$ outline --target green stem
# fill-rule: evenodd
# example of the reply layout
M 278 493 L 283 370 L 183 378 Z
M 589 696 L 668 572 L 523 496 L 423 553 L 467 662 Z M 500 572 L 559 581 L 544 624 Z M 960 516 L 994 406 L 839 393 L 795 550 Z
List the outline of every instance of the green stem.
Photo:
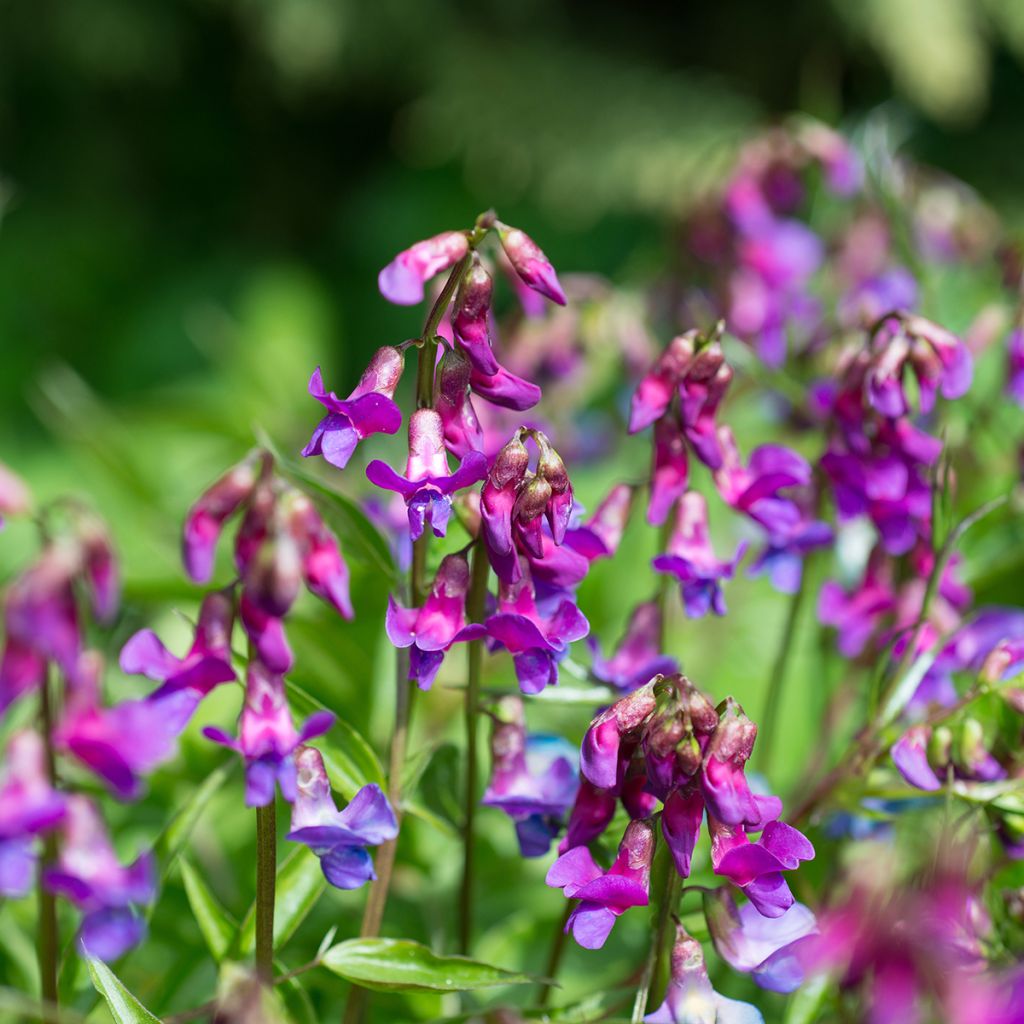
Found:
M 472 912 L 475 850 L 474 827 L 477 798 L 478 724 L 481 674 L 483 654 L 483 639 L 470 642 L 467 655 L 468 667 L 467 687 L 465 692 L 464 715 L 466 739 L 466 755 L 463 838 L 464 851 L 463 870 L 459 904 L 459 949 L 464 955 L 469 953 L 472 936 Z M 473 623 L 482 622 L 484 618 L 489 572 L 489 562 L 484 544 L 478 541 L 473 548 L 471 578 L 466 607 L 468 621 Z
M 543 1007 L 548 1004 L 555 981 L 567 943 L 567 924 L 575 904 L 573 900 L 567 900 L 562 914 L 557 923 L 557 929 L 552 944 L 544 977 L 547 983 L 542 984 L 538 997 L 538 1005 Z
M 662 960 L 665 949 L 668 929 L 679 900 L 682 882 L 673 864 L 669 863 L 667 867 L 666 883 L 653 932 L 651 947 L 634 1003 L 632 1018 L 632 1024 L 641 1024 L 646 1012 L 652 985 L 659 964 Z
M 274 941 L 273 937 L 276 881 L 276 794 L 266 806 L 256 808 L 257 847 L 256 868 L 255 956 L 257 975 L 265 985 L 273 985 Z
M 57 835 L 51 830 L 44 839 L 44 857 L 40 864 L 38 887 L 37 951 L 41 990 L 42 1010 L 41 1021 L 49 1020 L 58 1005 L 59 937 L 56 898 L 43 884 L 42 872 L 45 865 L 54 865 L 58 855 Z M 53 718 L 51 703 L 51 682 L 48 674 L 43 680 L 40 690 L 40 728 L 44 744 L 47 775 L 51 786 L 55 787 L 57 782 L 54 747 L 52 738 Z

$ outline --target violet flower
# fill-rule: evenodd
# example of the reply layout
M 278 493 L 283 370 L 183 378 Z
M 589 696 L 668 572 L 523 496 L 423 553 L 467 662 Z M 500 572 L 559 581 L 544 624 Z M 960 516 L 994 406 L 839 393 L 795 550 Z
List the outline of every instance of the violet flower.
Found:
M 560 855 L 577 846 L 584 846 L 602 835 L 614 816 L 618 800 L 616 791 L 612 789 L 604 789 L 596 786 L 586 778 L 581 778 L 574 803 L 570 812 L 565 834 L 558 847 Z
M 679 580 L 684 608 L 690 618 L 700 618 L 712 609 L 718 616 L 727 613 L 720 581 L 731 578 L 746 549 L 746 544 L 741 542 L 731 561 L 719 561 L 712 548 L 708 528 L 708 512 L 706 500 L 698 492 L 690 491 L 681 498 L 677 506 L 675 523 L 666 553 L 655 557 L 651 563 L 655 571 L 672 574 Z
M 682 427 L 674 417 L 663 417 L 655 423 L 652 462 L 647 520 L 650 525 L 657 526 L 664 524 L 673 508 L 686 492 L 689 479 L 689 470 L 686 440 Z
M 483 430 L 473 407 L 469 391 L 470 386 L 471 366 L 468 358 L 458 349 L 451 349 L 443 355 L 438 370 L 435 406 L 442 421 L 445 445 L 450 453 L 460 459 L 475 451 L 483 451 L 484 443 Z
M 66 814 L 66 797 L 53 788 L 48 777 L 42 737 L 34 731 L 24 730 L 12 735 L 5 750 L 3 778 L 0 782 L 0 897 L 19 898 L 31 890 L 36 874 L 36 855 L 34 837 L 59 825 Z
M 366 848 L 392 840 L 398 835 L 398 825 L 394 812 L 380 787 L 374 784 L 363 786 L 341 812 L 337 810 L 321 753 L 312 747 L 300 747 L 295 754 L 295 766 L 297 771 L 296 794 L 291 817 L 291 829 L 286 839 L 306 845 L 319 859 L 324 876 L 331 885 L 341 889 L 355 889 L 376 878 L 372 860 Z
M 152 630 L 144 629 L 134 634 L 122 648 L 119 661 L 122 671 L 128 674 L 140 674 L 163 685 L 154 695 L 185 689 L 194 690 L 204 696 L 218 684 L 234 680 L 237 676 L 231 664 L 231 635 L 234 613 L 232 598 L 226 591 L 215 591 L 205 595 L 200 608 L 193 641 L 187 654 L 180 658 L 170 653 Z
M 714 990 L 709 979 L 701 945 L 687 933 L 682 924 L 678 924 L 671 954 L 671 973 L 663 1004 L 642 1019 L 649 1024 L 763 1024 L 763 1015 L 753 1005 L 726 998 Z
M 595 862 L 587 846 L 578 846 L 561 855 L 548 870 L 546 882 L 549 886 L 562 889 L 567 898 L 578 900 L 567 921 L 565 930 L 571 933 L 582 948 L 597 949 L 603 946 L 617 918 L 630 907 L 647 905 L 651 865 L 654 849 L 654 836 L 650 823 L 636 819 L 627 826 L 615 860 L 607 871 L 603 871 Z
M 767 574 L 773 587 L 782 593 L 795 594 L 800 588 L 806 556 L 813 551 L 831 544 L 834 538 L 832 528 L 823 521 L 802 518 L 794 527 L 779 534 L 770 535 L 765 546 L 757 555 L 748 568 L 748 576 Z
M 425 283 L 436 275 L 453 266 L 466 256 L 469 251 L 469 243 L 465 232 L 448 231 L 419 242 L 398 254 L 389 264 L 380 271 L 378 278 L 379 289 L 384 298 L 396 305 L 415 305 L 423 300 Z
M 681 381 L 692 363 L 696 349 L 698 333 L 692 330 L 672 339 L 656 360 L 653 366 L 641 379 L 632 397 L 628 429 L 630 434 L 636 433 L 665 416 Z
M 586 558 L 588 563 L 600 558 L 614 556 L 620 544 L 630 517 L 634 495 L 634 488 L 627 484 L 618 484 L 613 487 L 585 522 L 571 524 L 565 534 L 565 543 Z
M 710 814 L 729 825 L 743 825 L 753 828 L 760 827 L 765 817 L 763 799 L 759 800 L 751 790 L 745 776 L 745 765 L 751 756 L 757 733 L 757 726 L 744 714 L 742 707 L 730 696 L 718 710 L 718 721 L 705 746 L 701 768 L 701 786 Z
M 495 222 L 503 250 L 517 275 L 528 287 L 560 305 L 566 305 L 566 299 L 554 269 L 541 250 L 525 233 L 500 222 Z
M 280 786 L 282 797 L 293 803 L 296 796 L 296 771 L 293 754 L 298 746 L 330 729 L 335 717 L 332 712 L 320 711 L 310 716 L 299 730 L 295 729 L 285 694 L 284 680 L 256 659 L 248 664 L 245 701 L 239 720 L 239 736 L 237 741 L 219 728 L 207 726 L 202 732 L 208 739 L 241 753 L 246 765 L 246 806 L 265 806 L 274 799 L 275 782 Z
M 780 917 L 764 917 L 752 903 L 746 903 L 738 908 L 732 895 L 727 888 L 719 888 L 704 894 L 704 910 L 710 934 L 717 952 L 733 969 L 750 974 L 759 986 L 774 992 L 789 993 L 798 988 L 804 981 L 804 969 L 801 951 L 807 947 L 809 937 L 818 934 L 816 917 L 811 910 L 799 902 L 793 903 Z
M 489 324 L 490 320 L 493 283 L 490 275 L 482 264 L 478 255 L 474 254 L 472 264 L 462 279 L 454 302 L 451 322 L 454 339 L 460 348 L 454 350 L 464 352 L 473 369 L 487 378 L 498 373 L 500 367 L 492 348 Z
M 847 592 L 835 581 L 826 581 L 821 589 L 818 607 L 818 617 L 822 624 L 835 627 L 838 632 L 838 648 L 843 657 L 854 658 L 862 652 L 870 639 L 877 634 L 882 619 L 896 608 L 896 596 L 889 578 L 888 566 L 876 553 L 869 561 L 863 580 L 851 591 Z
M 473 392 L 492 404 L 516 411 L 526 411 L 534 407 L 541 400 L 542 392 L 539 386 L 516 375 L 499 365 L 496 373 L 490 375 L 482 373 L 474 367 L 471 371 L 470 386 Z
M 933 728 L 923 724 L 910 727 L 890 749 L 892 759 L 903 778 L 911 785 L 919 789 L 932 792 L 940 790 L 946 783 L 949 769 L 952 768 L 957 778 L 975 781 L 993 781 L 1007 777 L 1007 771 L 986 748 L 982 728 L 975 718 L 966 718 L 959 726 L 959 733 L 954 744 L 954 733 L 946 727 Z
M 78 936 L 79 944 L 88 955 L 107 961 L 115 960 L 142 940 L 146 930 L 145 921 L 134 909 L 136 905 L 149 903 L 155 895 L 155 886 L 152 855 L 143 853 L 130 866 L 124 867 L 119 863 L 98 810 L 91 801 L 81 795 L 71 795 L 67 802 L 67 815 L 63 828 L 57 867 L 44 871 L 43 882 L 52 892 L 64 896 L 81 909 L 84 914 Z
M 420 689 L 430 689 L 447 652 L 454 643 L 479 639 L 487 634 L 482 624 L 466 624 L 465 603 L 470 584 L 470 569 L 467 559 L 461 554 L 450 554 L 443 559 L 438 569 L 430 592 L 422 606 L 405 608 L 390 596 L 385 624 L 388 639 L 398 648 L 411 648 L 409 679 L 416 681 Z
M 589 623 L 577 606 L 568 598 L 562 599 L 551 616 L 542 616 L 538 609 L 533 582 L 525 570 L 519 580 L 513 584 L 500 583 L 497 612 L 489 616 L 485 623 L 486 633 L 494 643 L 501 645 L 512 654 L 517 677 L 522 693 L 537 694 L 547 686 L 558 684 L 558 662 L 566 655 L 569 644 L 585 637 L 589 631 Z
M 445 536 L 452 509 L 452 494 L 483 479 L 487 472 L 487 459 L 481 452 L 468 452 L 455 473 L 449 473 L 445 449 L 441 416 L 433 409 L 420 409 L 411 417 L 409 427 L 409 456 L 405 477 L 400 475 L 384 462 L 375 459 L 367 468 L 366 476 L 378 487 L 400 493 L 406 502 L 412 539 L 417 541 L 428 523 L 437 537 Z
M 54 731 L 54 746 L 75 758 L 100 778 L 119 799 L 128 800 L 136 799 L 141 793 L 140 775 L 148 772 L 173 754 L 177 738 L 186 726 L 204 694 L 199 688 L 164 686 L 147 698 L 125 701 L 110 707 L 101 706 L 100 698 L 101 657 L 95 652 L 84 652 L 68 681 L 68 696 L 64 714 Z
M 527 735 L 522 702 L 517 696 L 501 698 L 494 716 L 491 735 L 492 766 L 490 779 L 481 803 L 501 810 L 513 820 L 521 853 L 524 857 L 538 857 L 546 854 L 553 838 L 558 834 L 565 813 L 575 801 L 579 783 L 576 770 L 574 749 L 561 736 Z
M 313 372 L 308 385 L 309 394 L 327 409 L 327 414 L 316 427 L 310 440 L 300 453 L 305 457 L 322 455 L 327 462 L 340 469 L 346 467 L 360 441 L 375 433 L 394 434 L 399 429 L 402 419 L 401 411 L 394 401 L 394 395 L 404 368 L 404 357 L 396 347 L 384 346 L 375 353 L 357 386 L 345 400 L 341 399 L 333 392 L 327 392 L 324 387 L 320 367 Z
M 635 690 L 660 674 L 669 675 L 678 671 L 677 659 L 661 653 L 662 612 L 657 602 L 652 601 L 638 604 L 631 615 L 625 634 L 614 654 L 608 660 L 601 656 L 599 642 L 593 637 L 589 641 L 593 654 L 592 672 L 595 677 L 625 693 Z

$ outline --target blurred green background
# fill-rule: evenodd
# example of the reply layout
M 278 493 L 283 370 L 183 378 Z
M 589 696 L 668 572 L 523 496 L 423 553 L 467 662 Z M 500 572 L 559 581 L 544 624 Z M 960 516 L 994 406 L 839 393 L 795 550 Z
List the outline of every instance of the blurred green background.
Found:
M 746 0 L 729 4 L 356 0 L 69 0 L 48 6 L 0 0 L 0 458 L 26 476 L 42 499 L 70 489 L 87 493 L 112 525 L 126 566 L 126 611 L 113 630 L 93 639 L 112 657 L 135 627 L 152 622 L 177 650 L 189 633 L 175 609 L 193 613 L 199 592 L 183 580 L 176 554 L 181 518 L 195 494 L 265 430 L 285 452 L 296 452 L 320 414 L 304 391 L 310 370 L 322 362 L 329 387 L 346 392 L 373 349 L 417 333 L 422 311 L 391 307 L 376 293 L 376 272 L 401 248 L 438 230 L 464 226 L 487 205 L 537 239 L 561 272 L 597 272 L 626 287 L 645 283 L 672 258 L 674 218 L 722 176 L 741 141 L 764 122 L 800 109 L 856 133 L 872 126 L 922 160 L 967 179 L 1017 228 L 1023 219 L 1024 6 L 1015 0 L 817 0 L 779 5 Z M 300 665 L 293 678 L 336 708 L 383 753 L 391 715 L 392 657 L 380 630 L 388 585 L 372 554 L 348 541 L 358 622 L 346 626 L 311 599 L 300 603 L 291 630 Z M 543 885 L 544 863 L 518 861 L 510 824 L 496 812 L 484 812 L 479 956 L 539 971 L 564 901 Z M 457 779 L 454 750 L 440 745 L 424 776 L 422 815 L 409 819 L 387 932 L 438 942 L 459 863 L 451 835 Z M 726 620 L 673 624 L 673 645 L 699 683 L 719 695 L 732 691 L 757 712 L 786 605 L 760 580 L 734 583 Z M 126 983 L 155 1008 L 182 1010 L 210 997 L 214 972 L 176 876 L 161 894 L 150 942 L 121 966 Z M 198 736 L 198 726 L 237 714 L 237 693 L 224 688 L 183 739 L 182 758 L 154 774 L 147 799 L 135 809 L 107 806 L 125 854 L 148 844 L 176 808 L 224 757 Z M 238 771 L 216 798 L 190 850 L 219 899 L 240 919 L 251 899 L 251 830 L 239 800 Z M 646 597 L 653 533 L 637 523 L 616 562 L 597 565 L 580 600 L 606 645 L 621 631 L 630 601 Z M 793 784 L 827 685 L 842 667 L 806 638 L 797 659 L 780 783 Z M 597 976 L 627 977 L 645 948 L 646 920 L 635 914 L 600 955 L 570 949 L 564 998 L 585 997 Z M 288 948 L 289 967 L 307 960 L 330 925 L 355 934 L 363 896 L 330 892 Z M 460 695 L 449 688 L 462 662 L 454 657 L 446 679 L 417 712 L 419 730 L 434 745 L 457 733 Z M 574 480 L 588 505 L 648 458 L 641 440 Z M 32 957 L 18 929 L 3 928 L 3 981 L 31 989 Z M 591 706 L 561 707 L 531 707 L 531 724 L 578 739 Z M 443 1000 L 388 997 L 380 1019 L 430 1018 L 452 1010 Z M 0 543 L 0 573 L 6 578 L 34 543 L 29 527 L 14 525 Z M 736 398 L 728 415 L 744 439 L 761 430 L 763 408 Z M 318 973 L 310 982 L 316 1010 L 335 1014 L 342 983 Z M 112 673 L 111 699 L 145 689 Z M 508 658 L 500 658 L 490 682 L 510 685 Z M 2 911 L 30 929 L 31 905 Z M 749 994 L 748 980 L 725 976 L 732 994 Z M 982 557 L 981 573 L 1002 556 L 1003 545 Z M 352 490 L 362 477 L 356 465 L 340 484 Z M 82 977 L 67 983 L 90 1006 Z M 398 461 L 400 437 L 379 448 Z M 960 329 L 976 310 L 963 308 L 951 326 Z M 984 394 L 1000 390 L 994 363 Z

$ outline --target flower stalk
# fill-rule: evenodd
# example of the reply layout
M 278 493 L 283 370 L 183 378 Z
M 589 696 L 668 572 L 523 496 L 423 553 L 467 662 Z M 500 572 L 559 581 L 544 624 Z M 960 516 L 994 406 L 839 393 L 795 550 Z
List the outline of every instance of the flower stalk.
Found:
M 276 881 L 276 798 L 267 804 L 256 808 L 257 848 L 256 879 L 257 883 L 255 925 L 255 958 L 257 975 L 265 985 L 273 985 L 273 939 Z
M 42 878 L 43 866 L 56 863 L 58 853 L 56 833 L 50 830 L 44 838 L 44 857 L 40 867 L 38 887 L 37 955 L 40 975 L 40 992 L 42 1004 L 42 1020 L 48 1020 L 58 1004 L 59 936 L 56 897 L 44 884 Z M 40 730 L 44 744 L 46 771 L 50 785 L 56 787 L 56 772 L 53 739 L 53 710 L 51 706 L 51 680 L 47 675 L 40 688 L 40 704 L 39 708 Z

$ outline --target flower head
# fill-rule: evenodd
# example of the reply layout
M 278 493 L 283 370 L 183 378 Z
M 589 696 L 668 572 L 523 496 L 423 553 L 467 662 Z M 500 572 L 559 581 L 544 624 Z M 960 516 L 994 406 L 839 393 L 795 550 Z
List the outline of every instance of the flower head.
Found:
M 389 301 L 398 305 L 415 305 L 423 300 L 425 283 L 436 275 L 453 266 L 466 256 L 469 250 L 468 238 L 464 232 L 447 231 L 417 243 L 400 253 L 379 273 L 378 282 L 380 292 Z
M 375 433 L 394 434 L 401 426 L 402 414 L 394 400 L 394 394 L 404 369 L 404 358 L 397 348 L 386 345 L 377 351 L 362 376 L 358 385 L 346 399 L 341 399 L 333 392 L 327 392 L 324 387 L 320 367 L 316 369 L 310 379 L 308 389 L 310 394 L 327 409 L 327 414 L 319 423 L 301 454 L 306 457 L 321 455 L 331 464 L 342 470 L 346 467 L 359 441 Z
M 296 790 L 291 819 L 291 829 L 286 839 L 307 845 L 319 859 L 325 877 L 330 884 L 341 889 L 354 889 L 376 878 L 367 846 L 375 846 L 395 838 L 398 833 L 398 824 L 391 806 L 379 786 L 373 784 L 362 787 L 340 813 L 334 801 L 322 756 L 315 748 L 305 746 L 295 752 Z

